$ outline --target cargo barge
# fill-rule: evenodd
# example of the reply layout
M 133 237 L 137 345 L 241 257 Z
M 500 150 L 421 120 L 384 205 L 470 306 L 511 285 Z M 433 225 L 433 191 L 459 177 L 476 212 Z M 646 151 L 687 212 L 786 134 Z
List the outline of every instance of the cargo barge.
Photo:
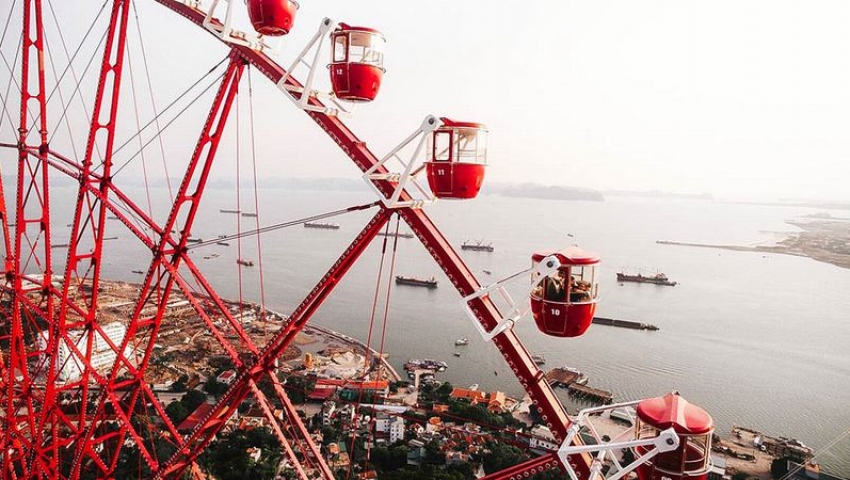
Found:
M 304 228 L 327 229 L 334 229 L 332 230 L 340 229 L 340 226 L 338 224 L 330 223 L 308 222 L 303 224 Z
M 617 276 L 617 282 L 649 283 L 657 285 L 672 286 L 678 285 L 676 281 L 670 281 L 668 277 L 663 273 L 659 273 L 653 276 L 644 276 L 639 273 L 636 275 L 629 275 L 618 271 Z
M 408 277 L 397 275 L 395 278 L 396 285 L 397 284 L 426 287 L 427 288 L 437 288 L 438 283 L 433 276 L 428 279 L 422 279 L 415 277 Z
M 494 248 L 491 243 L 485 244 L 481 241 L 475 243 L 471 243 L 466 240 L 461 246 L 461 250 L 479 251 L 488 252 L 493 252 Z

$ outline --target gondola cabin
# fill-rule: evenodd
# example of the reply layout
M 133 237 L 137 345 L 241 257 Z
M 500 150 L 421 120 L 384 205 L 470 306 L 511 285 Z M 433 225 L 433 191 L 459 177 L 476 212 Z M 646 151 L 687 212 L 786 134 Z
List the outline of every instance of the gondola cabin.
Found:
M 426 170 L 429 186 L 436 198 L 470 199 L 477 196 L 484 178 L 486 163 L 486 127 L 480 123 L 460 122 L 441 117 L 443 125 L 432 133 L 427 148 Z
M 248 0 L 247 2 L 249 17 L 254 29 L 260 34 L 270 36 L 280 36 L 288 34 L 293 25 L 296 13 L 299 7 L 298 2 L 291 0 Z
M 685 479 L 704 480 L 711 466 L 709 459 L 711 448 L 711 442 L 714 426 L 712 418 L 705 410 L 688 402 L 677 394 L 671 393 L 664 396 L 645 400 L 638 404 L 636 411 L 637 415 L 636 438 L 641 439 L 657 436 L 659 432 L 672 427 L 680 439 L 679 447 L 672 451 L 660 453 L 636 469 L 640 480 L 680 480 Z M 650 447 L 637 447 L 637 454 L 644 454 Z
M 547 276 L 538 275 L 531 280 L 536 284 L 530 295 L 532 315 L 539 329 L 545 334 L 560 337 L 576 337 L 584 334 L 592 322 L 599 296 L 597 269 L 600 259 L 594 254 L 581 250 L 575 246 L 556 252 L 539 252 L 532 255 L 532 261 L 535 265 L 552 255 L 557 256 L 561 264 L 558 270 Z
M 332 57 L 329 65 L 332 88 L 335 95 L 341 99 L 354 102 L 367 102 L 375 99 L 379 91 L 384 71 L 384 52 L 386 40 L 378 30 L 362 27 L 354 27 L 342 23 L 331 33 Z

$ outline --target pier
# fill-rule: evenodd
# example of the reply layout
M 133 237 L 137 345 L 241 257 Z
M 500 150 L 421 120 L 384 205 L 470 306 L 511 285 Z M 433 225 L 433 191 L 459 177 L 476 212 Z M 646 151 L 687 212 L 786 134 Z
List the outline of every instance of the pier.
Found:
M 634 329 L 639 330 L 656 331 L 660 330 L 659 326 L 635 321 L 617 319 L 602 317 L 594 317 L 592 321 L 593 324 L 598 324 L 616 327 Z
M 545 377 L 548 383 L 553 387 L 563 387 L 567 388 L 578 380 L 580 376 L 580 373 L 562 368 L 554 368 L 545 374 Z
M 569 394 L 581 399 L 597 402 L 604 404 L 611 404 L 613 400 L 613 393 L 602 390 L 574 383 L 568 386 L 568 390 Z

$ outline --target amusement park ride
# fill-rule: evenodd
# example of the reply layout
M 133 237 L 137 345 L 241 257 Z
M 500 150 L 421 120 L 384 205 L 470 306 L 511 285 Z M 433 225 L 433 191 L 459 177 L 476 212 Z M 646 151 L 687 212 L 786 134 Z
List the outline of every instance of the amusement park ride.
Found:
M 298 4 L 291 0 L 247 0 L 247 12 L 256 35 L 235 29 L 235 8 L 243 8 L 243 2 L 214 0 L 206 11 L 197 1 L 157 0 L 160 4 L 212 34 L 229 49 L 229 62 L 167 218 L 160 223 L 115 183 L 114 153 L 125 72 L 131 0 L 111 0 L 84 158 L 54 150 L 50 142 L 48 106 L 55 105 L 46 77 L 45 9 L 43 0 L 23 0 L 19 74 L 14 82 L 21 92 L 16 142 L 2 144 L 4 174 L 11 168 L 11 151 L 17 156 L 16 185 L 0 184 L 0 199 L 5 257 L 0 332 L 0 478 L 113 478 L 122 449 L 134 449 L 150 478 L 182 478 L 246 397 L 259 403 L 299 478 L 333 478 L 333 474 L 275 375 L 278 358 L 394 214 L 399 216 L 416 235 L 459 293 L 475 327 L 502 355 L 561 445 L 559 449 L 486 477 L 521 479 L 552 468 L 561 469 L 574 480 L 596 477 L 616 480 L 634 471 L 641 480 L 703 479 L 707 473 L 713 423 L 710 415 L 675 394 L 606 408 L 636 405 L 637 426 L 608 441 L 600 440 L 590 420 L 594 408 L 569 417 L 512 327 L 529 311 L 541 333 L 558 337 L 579 337 L 589 328 L 599 298 L 598 257 L 575 248 L 531 254 L 532 267 L 487 287 L 480 284 L 423 208 L 438 199 L 469 199 L 477 196 L 486 171 L 485 125 L 428 116 L 414 133 L 382 158 L 375 155 L 342 121 L 358 105 L 377 98 L 384 73 L 384 36 L 376 30 L 323 20 L 315 36 L 286 71 L 272 59 L 268 38 L 285 35 L 294 28 Z M 187 243 L 245 67 L 254 67 L 320 126 L 360 170 L 381 201 L 376 213 L 265 346 L 256 344 L 188 255 Z M 146 378 L 170 297 L 175 290 L 183 294 L 237 369 L 236 379 L 194 431 L 179 434 Z M 107 215 L 118 219 L 151 256 L 130 318 L 120 341 L 105 333 L 98 314 Z M 50 171 L 68 176 L 78 184 L 70 235 L 64 272 L 54 271 Z M 157 417 L 157 434 L 173 446 L 167 453 L 155 450 L 137 418 L 142 414 Z M 324 68 L 319 55 L 326 39 L 330 45 L 330 92 L 316 91 L 316 74 Z M 503 285 L 528 277 L 529 306 L 511 299 Z M 79 366 L 79 378 L 62 381 L 63 366 L 54 361 L 61 349 Z M 104 342 L 115 360 L 105 368 L 95 362 L 92 349 Z M 271 380 L 284 415 L 274 415 L 269 393 L 257 387 L 262 380 Z M 631 447 L 637 459 L 622 466 L 613 453 Z M 511 307 L 502 315 L 490 297 L 497 292 Z M 303 85 L 292 74 L 304 66 L 307 70 Z M 585 444 L 580 433 L 595 435 L 597 444 Z M 220 3 L 226 8 L 223 17 L 215 16 Z M 418 182 L 424 170 L 428 188 Z

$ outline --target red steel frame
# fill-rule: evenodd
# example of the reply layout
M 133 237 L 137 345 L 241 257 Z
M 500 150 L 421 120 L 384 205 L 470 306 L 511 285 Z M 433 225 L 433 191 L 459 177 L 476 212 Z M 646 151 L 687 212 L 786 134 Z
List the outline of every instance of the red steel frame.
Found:
M 250 64 L 276 84 L 286 72 L 265 54 L 231 43 L 230 61 L 166 222 L 160 226 L 112 183 L 111 168 L 130 0 L 113 1 L 85 157 L 80 164 L 48 148 L 43 30 L 40 0 L 24 1 L 20 125 L 15 240 L 12 246 L 1 183 L 0 203 L 6 253 L 6 277 L 12 281 L 1 288 L 11 299 L 7 330 L 0 339 L 9 342 L 8 358 L 0 358 L 3 404 L 1 451 L 11 453 L 3 455 L 2 478 L 79 478 L 84 469 L 96 468 L 99 476 L 108 477 L 115 471 L 123 443 L 130 438 L 155 478 L 178 478 L 190 467 L 244 398 L 253 394 L 301 478 L 334 478 L 274 374 L 275 362 L 394 213 L 383 206 L 287 320 L 286 324 L 268 344 L 258 349 L 188 256 L 186 245 L 244 67 Z M 237 378 L 199 427 L 185 437 L 179 434 L 144 378 L 169 298 L 175 285 L 189 301 L 238 370 Z M 105 338 L 118 357 L 109 374 L 98 373 L 90 364 L 94 332 L 103 333 L 96 316 L 106 213 L 116 216 L 153 254 L 126 336 L 119 345 Z M 508 331 L 493 340 L 557 439 L 564 438 L 570 422 L 563 408 L 514 332 Z M 48 166 L 80 181 L 62 288 L 53 286 L 50 250 Z M 403 208 L 397 210 L 462 296 L 468 296 L 481 286 L 423 209 Z M 338 117 L 310 111 L 309 115 L 364 172 L 379 160 Z M 178 450 L 163 462 L 149 449 L 143 435 L 130 421 L 134 416 L 147 413 L 150 404 Z M 53 359 L 63 342 L 83 366 L 80 380 L 56 387 L 53 380 L 59 375 L 52 360 L 30 373 L 33 358 L 44 354 Z M 518 478 L 560 466 L 554 452 L 496 473 L 486 478 Z M 482 325 L 492 329 L 502 316 L 487 298 L 475 300 L 472 307 Z M 200 26 L 206 14 L 177 0 L 156 0 Z M 259 381 L 271 379 L 277 399 L 284 407 L 284 420 L 275 417 L 270 401 L 258 387 Z M 69 415 L 56 403 L 61 393 L 81 392 L 82 409 Z M 46 322 L 46 351 L 26 350 L 25 333 L 39 332 Z M 28 128 L 30 103 L 38 103 L 39 144 L 29 142 Z M 589 455 L 574 456 L 574 466 L 582 477 L 589 475 Z M 37 93 L 32 93 L 29 76 L 33 52 L 38 58 Z M 85 346 L 76 345 L 70 332 L 83 330 L 88 333 Z M 382 179 L 373 182 L 388 197 L 396 185 Z M 203 298 L 194 292 L 181 270 L 202 288 Z M 212 315 L 224 317 L 224 326 L 217 326 Z M 117 420 L 118 428 L 108 428 L 106 420 Z M 149 305 L 157 306 L 154 315 L 145 314 Z M 287 81 L 292 87 L 301 87 L 291 76 Z M 102 155 L 98 165 L 94 160 L 95 150 Z M 39 373 L 46 378 L 42 388 L 37 378 Z

